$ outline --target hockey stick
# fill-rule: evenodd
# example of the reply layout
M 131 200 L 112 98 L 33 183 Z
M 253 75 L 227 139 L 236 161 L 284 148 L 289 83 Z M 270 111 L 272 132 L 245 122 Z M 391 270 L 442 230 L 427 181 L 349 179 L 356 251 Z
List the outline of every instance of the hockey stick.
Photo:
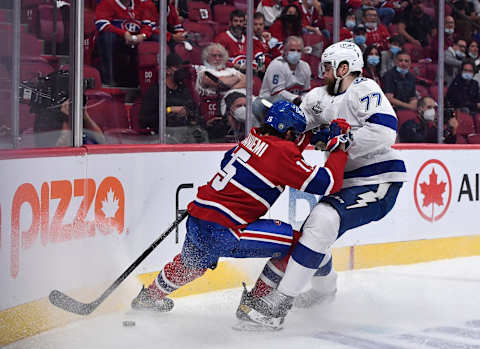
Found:
M 164 233 L 155 240 L 126 270 L 114 281 L 110 287 L 105 290 L 101 296 L 91 303 L 83 303 L 76 300 L 58 290 L 52 290 L 48 298 L 52 304 L 66 311 L 80 315 L 88 315 L 94 311 L 127 277 L 175 228 L 187 217 L 188 213 L 187 210 L 177 217 L 177 218 Z

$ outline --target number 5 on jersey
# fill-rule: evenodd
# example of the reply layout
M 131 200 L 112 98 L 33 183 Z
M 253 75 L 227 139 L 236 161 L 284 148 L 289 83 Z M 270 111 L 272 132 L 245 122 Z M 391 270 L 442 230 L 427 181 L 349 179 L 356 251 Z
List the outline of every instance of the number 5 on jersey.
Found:
M 250 159 L 251 155 L 244 149 L 240 148 L 238 151 L 233 153 L 231 159 L 219 172 L 215 177 L 212 183 L 212 188 L 218 191 L 223 190 L 231 179 L 233 178 L 236 173 L 236 167 L 233 165 L 235 161 L 239 160 L 245 163 Z

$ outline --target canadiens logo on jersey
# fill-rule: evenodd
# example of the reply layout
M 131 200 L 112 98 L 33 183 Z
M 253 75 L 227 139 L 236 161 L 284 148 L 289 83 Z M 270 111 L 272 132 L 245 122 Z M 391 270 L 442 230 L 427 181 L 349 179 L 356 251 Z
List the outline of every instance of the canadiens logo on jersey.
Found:
M 132 33 L 136 33 L 140 31 L 141 27 L 141 22 L 136 20 L 128 20 L 121 23 L 121 28 Z

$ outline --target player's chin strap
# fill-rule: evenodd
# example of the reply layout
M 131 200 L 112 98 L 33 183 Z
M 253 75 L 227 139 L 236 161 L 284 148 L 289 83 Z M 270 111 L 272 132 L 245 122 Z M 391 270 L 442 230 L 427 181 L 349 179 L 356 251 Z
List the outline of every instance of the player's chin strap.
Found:
M 333 72 L 335 80 L 334 94 L 336 95 L 343 79 L 350 74 L 350 68 L 347 72 L 343 77 L 337 77 L 336 72 L 336 68 Z

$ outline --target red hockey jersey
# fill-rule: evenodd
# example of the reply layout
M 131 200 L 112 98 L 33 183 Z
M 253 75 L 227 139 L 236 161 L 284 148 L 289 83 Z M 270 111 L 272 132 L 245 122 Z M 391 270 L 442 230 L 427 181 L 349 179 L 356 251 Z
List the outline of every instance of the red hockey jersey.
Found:
M 248 137 L 224 155 L 220 170 L 206 185 L 199 187 L 196 198 L 188 206 L 188 210 L 191 215 L 200 219 L 218 223 L 229 228 L 240 228 L 256 220 L 265 214 L 278 198 L 287 185 L 293 188 L 315 194 L 326 195 L 341 188 L 343 181 L 343 171 L 348 155 L 342 151 L 332 153 L 324 167 L 312 166 L 305 162 L 301 154 L 308 144 L 310 136 L 305 136 L 298 144 L 273 136 L 265 136 L 259 135 L 256 129 L 252 129 Z
M 98 31 L 110 31 L 122 36 L 128 31 L 133 34 L 144 34 L 150 37 L 152 30 L 152 21 L 153 21 L 141 0 L 131 0 L 130 6 L 124 6 L 120 0 L 102 0 L 97 6 L 95 12 L 96 19 L 95 23 Z

